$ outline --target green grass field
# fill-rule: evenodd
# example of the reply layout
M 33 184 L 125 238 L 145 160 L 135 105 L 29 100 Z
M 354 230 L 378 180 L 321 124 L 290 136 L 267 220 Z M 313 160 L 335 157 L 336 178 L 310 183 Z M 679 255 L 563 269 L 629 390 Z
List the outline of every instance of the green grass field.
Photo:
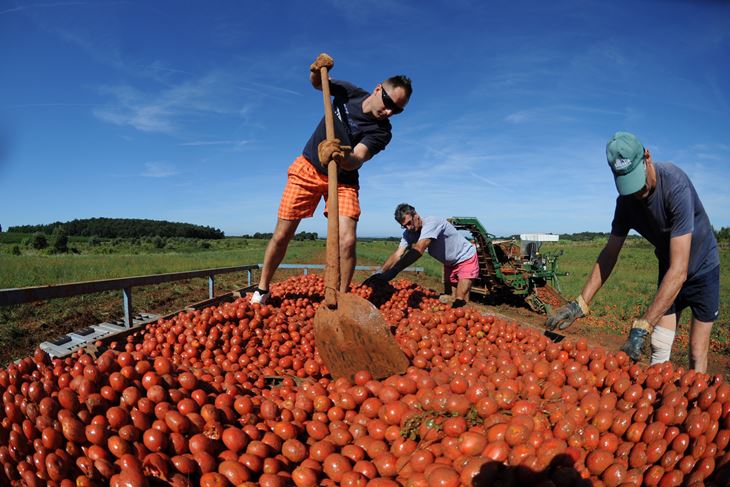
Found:
M 637 312 L 641 313 L 651 301 L 657 288 L 657 261 L 652 247 L 641 242 L 625 245 L 622 251 L 618 262 L 609 279 L 594 299 L 592 306 L 593 311 L 600 316 L 610 310 L 618 310 L 620 319 L 634 319 Z M 604 242 L 577 243 L 569 242 L 562 242 L 551 248 L 562 248 L 565 253 L 560 259 L 560 271 L 569 272 L 570 276 L 561 278 L 560 283 L 564 296 L 571 298 L 579 293 L 589 274 Z M 722 305 L 730 301 L 730 267 L 726 264 L 730 258 L 730 249 L 720 249 L 721 271 L 720 315 L 715 328 L 727 328 L 730 323 L 730 309 Z M 682 322 L 689 321 L 689 310 L 682 314 Z
M 9 249 L 18 243 L 4 232 L 0 241 L 0 289 L 33 286 L 261 263 L 267 240 L 231 238 L 210 242 L 209 248 L 201 248 L 198 242 L 171 241 L 163 248 L 151 248 L 143 242 L 108 242 L 88 248 L 83 240 L 72 243 L 78 247 L 78 254 L 50 254 L 23 248 L 22 255 L 13 255 Z M 80 321 L 85 325 L 119 317 L 121 313 L 119 293 L 102 293 L 41 303 L 0 308 L 0 348 L 21 342 L 26 349 L 33 344 L 48 338 L 49 333 L 74 330 L 79 314 L 86 317 Z M 639 315 L 649 303 L 656 289 L 657 264 L 651 247 L 640 241 L 628 242 L 611 277 L 591 304 L 594 315 L 618 324 L 628 322 Z M 543 246 L 543 252 L 565 251 L 559 262 L 559 270 L 570 274 L 559 279 L 564 297 L 573 298 L 580 291 L 604 242 L 600 241 L 582 242 L 561 241 Z M 136 309 L 155 312 L 172 311 L 206 297 L 206 283 L 203 278 L 190 281 L 166 284 L 134 291 L 134 304 Z M 292 241 L 284 263 L 324 263 L 325 241 Z M 725 343 L 730 343 L 730 312 L 723 305 L 730 299 L 730 266 L 721 267 L 721 305 L 720 316 L 713 330 L 713 339 Z M 374 241 L 358 242 L 358 265 L 380 265 L 397 246 L 397 241 Z M 246 286 L 245 277 L 239 274 L 219 275 L 216 280 L 218 291 Z M 415 264 L 424 268 L 427 275 L 441 279 L 441 264 L 427 256 Z M 276 278 L 281 279 L 302 271 L 278 271 Z M 722 249 L 721 260 L 725 264 L 730 257 L 730 250 Z M 682 322 L 689 320 L 689 312 L 684 312 Z M 619 333 L 620 326 L 605 331 Z

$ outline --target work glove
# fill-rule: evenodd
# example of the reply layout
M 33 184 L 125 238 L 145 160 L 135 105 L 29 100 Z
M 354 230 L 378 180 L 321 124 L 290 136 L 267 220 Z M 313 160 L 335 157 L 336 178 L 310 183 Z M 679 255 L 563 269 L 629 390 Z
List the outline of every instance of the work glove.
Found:
M 319 74 L 321 67 L 327 67 L 329 72 L 334 66 L 334 61 L 332 57 L 325 53 L 320 53 L 316 59 L 310 66 L 310 71 L 314 72 Z
M 347 146 L 342 146 L 339 139 L 335 138 L 335 139 L 321 141 L 318 146 L 318 155 L 320 163 L 326 167 L 331 160 L 334 160 L 338 165 L 342 163 L 351 147 Z
M 620 350 L 626 353 L 634 362 L 639 361 L 646 337 L 653 331 L 653 326 L 648 321 L 641 319 L 634 321 L 633 325 L 630 331 L 628 340 L 620 347 Z
M 382 273 L 375 273 L 366 279 L 361 285 L 366 286 L 373 288 L 379 287 L 383 285 L 389 281 Z
M 576 299 L 557 309 L 555 313 L 546 320 L 545 327 L 550 330 L 554 330 L 556 327 L 563 330 L 570 326 L 576 319 L 585 316 L 589 313 L 589 308 L 587 304 L 580 295 Z

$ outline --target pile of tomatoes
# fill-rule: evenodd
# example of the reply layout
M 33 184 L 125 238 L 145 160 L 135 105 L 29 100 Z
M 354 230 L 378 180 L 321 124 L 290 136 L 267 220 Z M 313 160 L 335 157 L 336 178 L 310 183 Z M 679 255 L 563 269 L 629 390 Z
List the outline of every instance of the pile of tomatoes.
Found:
M 250 305 L 245 298 L 163 319 L 118 342 L 53 361 L 41 351 L 1 370 L 0 484 L 65 486 L 224 485 L 304 486 L 327 485 L 366 486 L 530 485 L 725 485 L 730 479 L 730 386 L 722 378 L 675 368 L 669 363 L 647 367 L 632 364 L 624 353 L 589 347 L 585 340 L 552 343 L 538 331 L 466 308 L 450 309 L 431 292 L 402 279 L 382 289 L 354 287 L 353 291 L 374 301 L 380 308 L 412 365 L 405 374 L 376 381 L 363 370 L 350 379 L 331 379 L 314 346 L 313 317 L 323 297 L 323 279 L 312 275 L 292 278 L 273 286 L 270 305 Z

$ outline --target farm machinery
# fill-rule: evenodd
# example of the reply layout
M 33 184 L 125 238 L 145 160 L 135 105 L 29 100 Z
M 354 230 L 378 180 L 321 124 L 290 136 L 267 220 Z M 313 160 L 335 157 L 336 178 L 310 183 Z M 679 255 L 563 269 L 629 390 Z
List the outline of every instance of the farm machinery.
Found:
M 539 235 L 526 235 L 520 238 L 520 243 L 515 239 L 497 240 L 495 236 L 487 232 L 476 217 L 452 217 L 447 220 L 457 229 L 471 233 L 471 240 L 476 247 L 480 270 L 480 276 L 473 282 L 471 293 L 485 297 L 489 296 L 504 301 L 522 301 L 532 310 L 539 313 L 550 314 L 553 308 L 565 304 L 566 300 L 560 293 L 558 276 L 565 276 L 569 274 L 557 272 L 557 263 L 562 251 L 552 254 L 544 254 L 539 251 L 542 243 Z

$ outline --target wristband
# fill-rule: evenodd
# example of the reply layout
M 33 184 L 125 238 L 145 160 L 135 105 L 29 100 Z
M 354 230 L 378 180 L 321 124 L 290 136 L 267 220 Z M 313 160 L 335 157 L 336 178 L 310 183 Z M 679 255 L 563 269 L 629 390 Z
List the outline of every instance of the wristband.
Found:
M 653 332 L 654 326 L 650 324 L 647 320 L 643 319 L 637 319 L 635 320 L 634 320 L 632 325 L 632 329 L 636 328 L 645 330 L 649 335 Z
M 579 295 L 576 299 L 576 301 L 580 308 L 583 313 L 584 316 L 587 316 L 590 312 L 590 308 L 588 304 L 584 299 L 580 293 Z

